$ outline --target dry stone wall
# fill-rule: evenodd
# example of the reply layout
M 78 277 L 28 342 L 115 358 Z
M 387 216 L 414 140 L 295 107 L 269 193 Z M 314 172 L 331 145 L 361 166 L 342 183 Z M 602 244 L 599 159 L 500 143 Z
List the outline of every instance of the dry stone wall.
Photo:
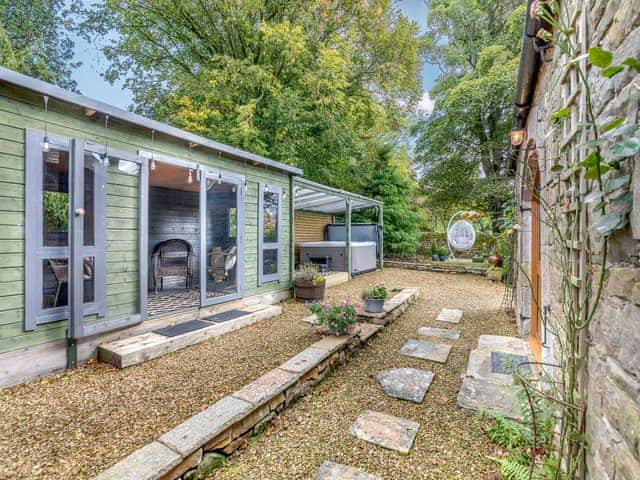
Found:
M 604 294 L 589 333 L 587 408 L 587 478 L 595 480 L 623 480 L 640 479 L 640 268 L 638 263 L 640 250 L 640 159 L 636 157 L 635 162 L 626 161 L 622 173 L 632 175 L 634 206 L 628 227 L 614 235 L 610 242 Z M 554 183 L 554 174 L 551 170 L 552 161 L 558 154 L 561 141 L 571 137 L 571 127 L 558 133 L 548 118 L 572 97 L 578 117 L 584 97 L 576 78 L 572 78 L 555 52 L 552 61 L 543 65 L 537 83 L 535 100 L 528 117 L 528 139 L 534 139 L 546 202 L 556 204 L 568 201 L 570 194 Z M 640 59 L 640 0 L 592 0 L 564 2 L 564 7 L 575 13 L 576 40 L 584 39 L 582 50 L 597 45 L 614 53 L 614 63 L 629 57 Z M 640 86 L 636 73 L 628 71 L 610 80 L 602 78 L 596 68 L 589 72 L 589 81 L 593 89 L 594 108 L 601 125 L 623 115 L 630 122 L 640 123 L 638 113 Z M 562 274 L 555 260 L 558 256 L 547 228 L 542 225 L 542 306 L 549 310 L 547 340 L 542 349 L 543 361 L 560 362 L 560 351 L 550 334 L 555 322 L 562 322 L 560 289 Z M 521 274 L 517 291 L 517 311 L 521 336 L 527 337 L 530 331 L 531 295 L 526 276 Z M 524 230 L 519 236 L 518 256 L 524 271 L 530 271 L 531 217 L 526 208 L 531 205 L 520 197 Z M 579 154 L 580 135 L 575 135 L 568 143 L 568 150 Z M 599 242 L 592 236 L 593 254 L 600 259 Z M 588 222 L 591 226 L 597 218 L 589 210 Z M 524 165 L 531 152 L 524 152 L 520 166 Z M 526 173 L 521 169 L 520 178 L 524 178 Z

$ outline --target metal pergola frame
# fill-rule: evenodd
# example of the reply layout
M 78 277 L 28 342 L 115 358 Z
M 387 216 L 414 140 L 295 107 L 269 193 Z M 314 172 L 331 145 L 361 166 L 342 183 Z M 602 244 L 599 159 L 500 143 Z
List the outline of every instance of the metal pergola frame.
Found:
M 348 274 L 351 278 L 352 271 L 351 248 L 351 240 L 352 212 L 376 206 L 378 215 L 378 224 L 380 228 L 380 246 L 378 256 L 379 267 L 383 269 L 383 220 L 384 206 L 383 202 L 361 195 L 320 184 L 301 177 L 291 177 L 292 191 L 291 201 L 292 227 L 295 233 L 295 211 L 304 211 L 334 215 L 344 213 L 346 249 L 346 262 Z M 295 234 L 291 234 L 291 272 L 295 267 L 294 251 L 295 247 Z

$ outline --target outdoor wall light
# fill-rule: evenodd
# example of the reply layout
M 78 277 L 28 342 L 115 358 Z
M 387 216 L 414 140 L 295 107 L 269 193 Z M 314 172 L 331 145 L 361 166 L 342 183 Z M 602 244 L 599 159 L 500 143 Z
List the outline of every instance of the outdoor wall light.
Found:
M 525 140 L 527 135 L 525 129 L 513 128 L 509 133 L 510 141 L 512 146 L 515 147 L 522 145 Z

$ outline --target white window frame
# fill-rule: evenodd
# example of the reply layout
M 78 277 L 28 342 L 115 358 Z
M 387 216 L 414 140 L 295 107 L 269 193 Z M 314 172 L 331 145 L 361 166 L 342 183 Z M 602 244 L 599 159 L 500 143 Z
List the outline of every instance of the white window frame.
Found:
M 280 281 L 281 277 L 281 265 L 283 237 L 282 222 L 282 215 L 283 201 L 282 188 L 264 183 L 259 183 L 258 197 L 258 284 L 259 286 L 269 282 Z M 264 218 L 263 214 L 264 202 L 264 192 L 276 193 L 278 200 L 277 227 L 277 242 L 264 242 Z M 272 250 L 277 249 L 277 272 L 272 274 L 265 274 L 263 271 L 264 250 Z

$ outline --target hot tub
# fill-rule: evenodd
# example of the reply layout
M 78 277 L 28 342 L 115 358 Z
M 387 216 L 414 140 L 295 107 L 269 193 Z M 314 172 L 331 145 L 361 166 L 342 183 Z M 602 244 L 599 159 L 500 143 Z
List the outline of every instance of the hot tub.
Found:
M 311 264 L 326 265 L 325 269 L 329 271 L 346 271 L 346 241 L 320 241 L 318 242 L 304 242 L 299 244 L 300 252 L 300 264 Z M 377 246 L 375 242 L 351 242 L 352 275 L 355 275 L 376 270 L 377 261 L 376 248 Z

